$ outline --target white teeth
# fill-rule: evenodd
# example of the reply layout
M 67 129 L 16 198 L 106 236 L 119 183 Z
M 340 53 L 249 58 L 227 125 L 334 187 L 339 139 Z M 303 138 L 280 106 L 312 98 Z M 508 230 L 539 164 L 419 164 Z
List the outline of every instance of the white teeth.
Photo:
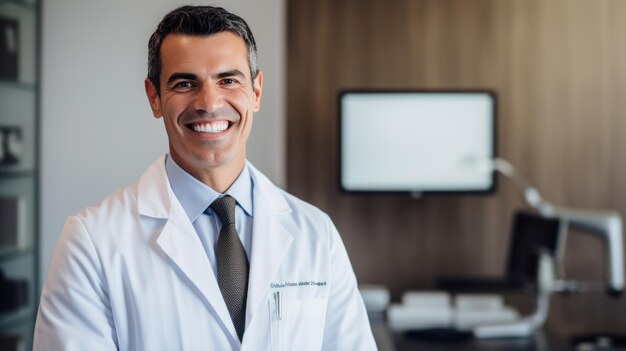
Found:
M 193 124 L 192 129 L 197 132 L 214 133 L 218 133 L 223 131 L 227 129 L 229 123 L 226 121 L 218 121 L 218 122 L 199 124 Z

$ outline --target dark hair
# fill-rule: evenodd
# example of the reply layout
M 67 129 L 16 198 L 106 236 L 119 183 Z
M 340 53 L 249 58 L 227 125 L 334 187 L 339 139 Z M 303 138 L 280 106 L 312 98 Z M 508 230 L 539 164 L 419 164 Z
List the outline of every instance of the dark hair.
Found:
M 240 17 L 227 11 L 221 7 L 203 6 L 182 6 L 170 12 L 163 18 L 150 38 L 148 49 L 148 78 L 154 85 L 160 95 L 161 56 L 160 51 L 163 40 L 169 34 L 179 34 L 195 36 L 206 36 L 226 31 L 230 31 L 239 35 L 244 41 L 248 49 L 248 61 L 250 68 L 251 77 L 254 81 L 258 73 L 257 58 L 257 47 L 252 33 L 246 22 Z

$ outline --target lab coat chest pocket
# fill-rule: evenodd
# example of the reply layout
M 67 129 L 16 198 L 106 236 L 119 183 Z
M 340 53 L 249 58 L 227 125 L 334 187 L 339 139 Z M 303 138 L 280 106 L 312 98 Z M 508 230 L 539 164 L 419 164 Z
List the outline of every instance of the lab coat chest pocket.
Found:
M 313 298 L 309 299 L 283 299 L 278 301 L 274 299 L 270 301 L 271 350 L 276 351 L 297 350 L 301 351 L 316 350 L 321 350 L 324 328 L 327 303 L 327 298 Z

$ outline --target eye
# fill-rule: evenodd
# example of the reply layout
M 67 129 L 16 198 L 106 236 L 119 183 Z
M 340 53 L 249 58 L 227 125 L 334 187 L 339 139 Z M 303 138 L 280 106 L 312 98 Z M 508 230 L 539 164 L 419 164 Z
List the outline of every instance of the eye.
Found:
M 183 82 L 178 82 L 175 86 L 175 87 L 186 88 L 190 88 L 192 85 L 192 83 L 188 81 L 181 81 Z
M 233 85 L 239 83 L 238 80 L 237 80 L 233 78 L 226 78 L 221 81 L 222 86 L 223 85 Z
M 193 82 L 189 81 L 180 81 L 176 83 L 175 83 L 172 89 L 178 92 L 182 92 L 190 90 L 194 86 Z

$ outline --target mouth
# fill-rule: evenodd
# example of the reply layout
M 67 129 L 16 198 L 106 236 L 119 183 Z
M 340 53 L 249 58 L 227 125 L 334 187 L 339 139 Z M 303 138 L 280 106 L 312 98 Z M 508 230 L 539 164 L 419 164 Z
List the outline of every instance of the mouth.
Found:
M 195 132 L 202 133 L 215 134 L 220 133 L 228 129 L 233 123 L 228 121 L 222 120 L 218 121 L 214 121 L 210 122 L 207 121 L 190 123 L 185 125 L 187 128 Z

